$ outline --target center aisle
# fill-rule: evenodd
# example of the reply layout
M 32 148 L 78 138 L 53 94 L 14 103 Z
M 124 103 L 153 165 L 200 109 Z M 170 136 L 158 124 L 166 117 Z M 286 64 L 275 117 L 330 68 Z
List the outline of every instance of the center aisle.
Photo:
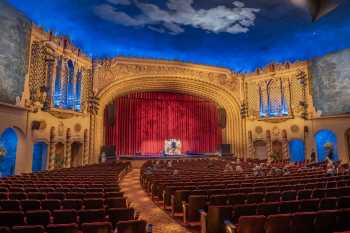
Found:
M 168 215 L 155 205 L 151 199 L 147 194 L 142 188 L 139 181 L 140 175 L 140 169 L 133 168 L 121 181 L 120 185 L 125 196 L 132 205 L 133 208 L 140 213 L 140 218 L 145 220 L 149 223 L 153 225 L 153 233 L 191 233 L 183 227 L 177 223 Z

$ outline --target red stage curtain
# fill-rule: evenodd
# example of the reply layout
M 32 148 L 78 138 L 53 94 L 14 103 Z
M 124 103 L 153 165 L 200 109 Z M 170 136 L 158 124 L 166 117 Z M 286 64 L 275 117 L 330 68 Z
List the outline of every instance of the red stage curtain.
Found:
M 160 154 L 164 149 L 164 140 L 173 138 L 182 140 L 182 153 L 190 152 L 197 153 L 201 153 L 216 152 L 221 141 L 221 130 L 218 123 L 218 113 L 217 106 L 213 103 L 202 99 L 198 97 L 172 93 L 164 93 L 152 92 L 150 93 L 135 93 L 116 99 L 111 106 L 107 107 L 105 113 L 105 139 L 106 145 L 116 145 L 116 155 L 133 155 L 137 154 L 148 155 Z M 113 122 L 109 122 L 112 118 Z

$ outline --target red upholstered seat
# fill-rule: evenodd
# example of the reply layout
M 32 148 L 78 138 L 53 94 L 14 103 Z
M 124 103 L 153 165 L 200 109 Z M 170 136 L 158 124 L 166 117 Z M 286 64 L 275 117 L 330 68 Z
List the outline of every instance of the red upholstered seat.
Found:
M 66 199 L 61 202 L 63 210 L 64 209 L 72 209 L 79 210 L 81 209 L 83 205 L 83 201 L 80 199 Z
M 47 195 L 47 199 L 56 199 L 61 200 L 65 199 L 65 194 L 62 192 L 48 192 Z
M 28 198 L 31 199 L 42 200 L 46 199 L 46 195 L 45 193 L 35 192 L 29 192 L 28 194 Z
M 130 233 L 128 232 L 137 233 L 146 233 L 146 222 L 142 220 L 133 220 L 129 221 L 122 221 L 118 222 L 117 226 L 118 232 L 119 233 Z
M 350 229 L 350 220 L 349 222 L 350 216 L 350 209 L 343 209 L 338 211 L 337 222 L 337 228 L 336 226 L 337 231 L 345 231 Z
M 265 225 L 265 233 L 289 233 L 290 231 L 290 225 L 291 215 L 289 214 L 279 214 L 275 215 L 271 215 L 267 217 Z
M 316 213 L 314 212 L 300 212 L 292 215 L 291 222 L 291 233 L 314 233 L 314 220 L 316 216 Z
M 130 208 L 110 208 L 112 209 L 108 209 L 107 212 L 109 220 L 113 225 L 113 227 L 115 227 L 117 222 L 122 221 L 134 220 L 134 209 Z
M 112 233 L 112 224 L 107 222 L 97 222 L 93 223 L 86 223 L 82 224 L 81 228 L 84 233 Z
M 40 225 L 35 225 L 31 226 L 14 226 L 12 229 L 12 233 L 44 233 L 46 232 L 44 227 Z
M 11 227 L 17 225 L 24 225 L 24 213 L 21 211 L 0 211 L 0 226 L 4 226 Z
M 79 221 L 82 225 L 82 223 L 91 222 L 102 222 L 106 220 L 105 216 L 105 212 L 104 209 L 85 209 L 87 210 L 82 210 L 78 211 L 79 219 Z
M 312 194 L 312 190 L 301 190 L 299 191 L 298 192 L 298 200 L 312 199 L 311 198 Z
M 20 210 L 20 201 L 16 200 L 4 200 L 2 201 L 1 202 L 1 206 L 2 210 L 9 211 L 16 211 Z
M 40 210 L 41 204 L 39 200 L 31 200 L 27 199 L 29 200 L 22 200 L 21 202 L 21 206 L 23 211 L 34 210 Z
M 0 227 L 0 233 L 11 233 L 11 231 L 9 227 Z
M 10 192 L 9 195 L 9 199 L 14 200 L 22 200 L 27 199 L 27 194 L 23 192 Z
M 322 211 L 318 211 L 315 219 L 314 226 L 315 233 L 331 233 L 335 230 L 336 230 L 337 219 L 338 211 L 336 210 L 324 210 Z
M 325 198 L 320 200 L 320 202 L 319 209 L 322 210 L 330 210 L 335 209 L 337 208 L 338 198 L 332 197 L 328 198 Z
M 297 192 L 295 191 L 286 191 L 282 192 L 281 196 L 281 200 L 284 201 L 289 201 L 296 200 L 297 194 Z
M 51 224 L 47 226 L 47 233 L 79 233 L 79 229 L 77 225 L 78 224 Z
M 83 202 L 85 209 L 100 209 L 104 208 L 104 199 L 100 198 L 99 199 L 95 198 L 97 199 L 84 199 L 84 202 Z
M 262 203 L 257 206 L 257 214 L 259 215 L 263 215 L 267 216 L 269 215 L 278 214 L 279 210 L 280 203 L 278 202 L 272 202 L 268 203 Z
M 265 201 L 268 202 L 276 202 L 280 201 L 280 195 L 281 195 L 279 191 L 274 191 L 276 192 L 269 192 L 265 194 Z
M 109 208 L 126 208 L 127 206 L 126 200 L 123 198 L 107 198 L 105 201 L 105 203 L 108 209 Z
M 27 223 L 30 225 L 42 225 L 46 227 L 49 223 L 50 225 L 50 212 L 47 210 L 36 210 L 34 211 L 28 211 L 26 214 Z
M 253 216 L 244 216 L 239 218 L 239 232 L 242 233 L 265 233 L 264 227 L 266 219 L 266 217 L 262 215 L 257 215 Z
M 62 210 L 54 210 L 52 214 L 53 219 L 53 223 L 56 224 L 63 224 L 76 223 L 77 221 L 77 211 L 72 209 L 64 209 Z
M 61 201 L 56 199 L 49 199 L 47 200 L 42 200 L 41 203 L 42 209 L 46 210 L 50 210 L 51 211 L 56 210 L 61 208 Z
M 298 211 L 299 209 L 300 201 L 284 201 L 286 202 L 281 202 L 280 207 L 280 212 L 283 213 L 293 213 Z

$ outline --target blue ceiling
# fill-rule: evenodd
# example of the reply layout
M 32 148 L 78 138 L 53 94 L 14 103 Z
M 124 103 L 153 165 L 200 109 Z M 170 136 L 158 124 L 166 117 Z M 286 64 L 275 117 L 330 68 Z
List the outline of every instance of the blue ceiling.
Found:
M 336 10 L 312 24 L 308 12 L 292 4 L 287 0 L 243 0 L 237 1 L 225 0 L 74 0 L 7 0 L 31 19 L 37 24 L 60 35 L 68 35 L 74 44 L 93 57 L 134 56 L 138 57 L 168 59 L 226 67 L 238 72 L 248 72 L 273 62 L 280 62 L 310 59 L 331 52 L 350 47 L 350 0 L 335 0 L 341 5 Z

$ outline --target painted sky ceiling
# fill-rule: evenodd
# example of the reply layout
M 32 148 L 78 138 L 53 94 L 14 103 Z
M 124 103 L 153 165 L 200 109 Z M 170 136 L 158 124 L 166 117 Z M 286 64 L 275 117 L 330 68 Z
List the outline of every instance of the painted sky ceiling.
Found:
M 47 30 L 52 30 L 59 35 L 68 35 L 76 46 L 80 47 L 90 56 L 98 58 L 120 56 L 127 56 L 175 60 L 226 67 L 239 72 L 249 72 L 273 62 L 280 62 L 310 59 L 331 52 L 350 47 L 350 0 L 335 0 L 341 5 L 337 9 L 313 24 L 306 11 L 293 5 L 287 0 L 242 0 L 238 1 L 226 0 L 54 0 L 0 0 L 9 2 L 35 22 Z

